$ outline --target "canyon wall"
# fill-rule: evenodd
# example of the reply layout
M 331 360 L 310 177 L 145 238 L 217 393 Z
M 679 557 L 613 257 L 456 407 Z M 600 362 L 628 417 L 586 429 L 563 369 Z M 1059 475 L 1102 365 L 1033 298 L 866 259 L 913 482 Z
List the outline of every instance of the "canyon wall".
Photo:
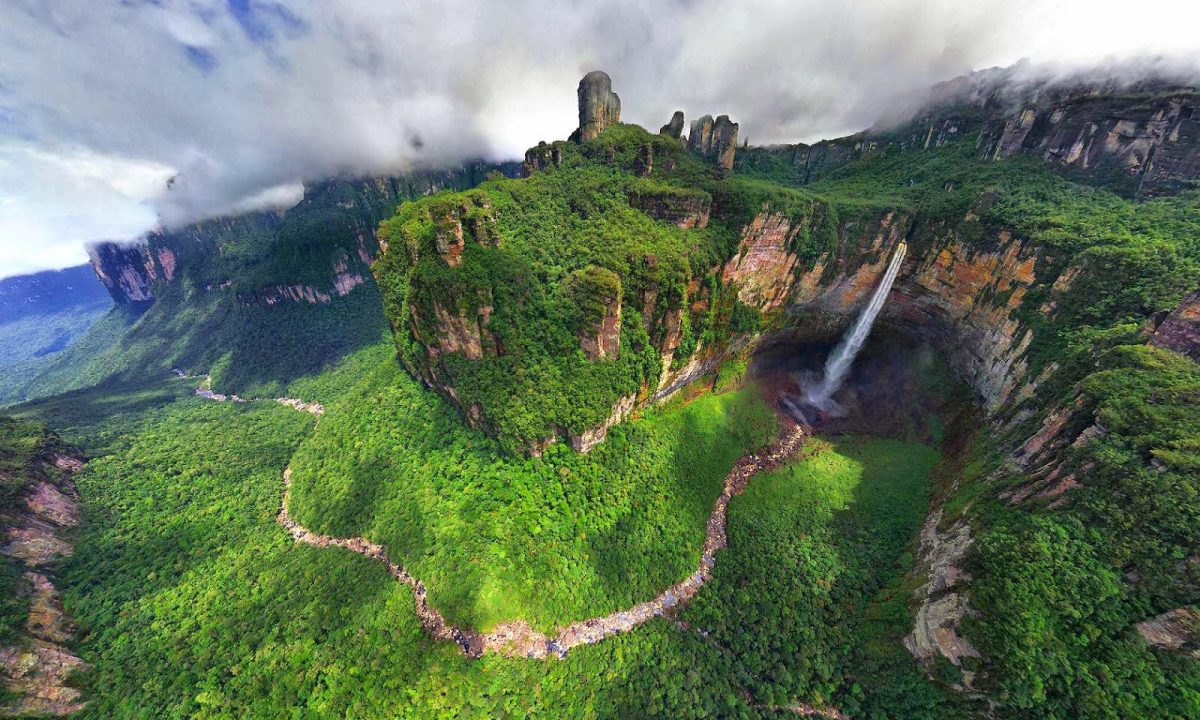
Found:
M 220 218 L 197 223 L 172 232 L 155 231 L 134 242 L 102 242 L 89 245 L 87 249 L 91 265 L 97 277 L 118 305 L 148 305 L 156 299 L 156 287 L 176 281 L 182 268 L 220 253 L 223 238 L 230 236 L 251 237 L 277 228 L 281 216 L 274 212 L 258 212 L 235 217 Z
M 974 137 L 976 151 L 982 159 L 1004 159 L 1018 154 L 1038 157 L 1060 165 L 1075 179 L 1106 185 L 1128 195 L 1149 196 L 1175 191 L 1200 177 L 1200 92 L 1184 83 L 1164 81 L 1133 89 L 1121 86 L 1083 83 L 1015 89 L 1000 82 L 980 82 L 967 77 L 936 88 L 932 102 L 911 121 L 819 143 L 752 148 L 740 152 L 733 168 L 744 171 L 786 168 L 793 181 L 801 184 L 818 181 L 845 164 L 888 148 L 919 150 L 942 146 L 962 138 Z
M 952 223 L 926 223 L 913 211 L 891 210 L 840 222 L 834 247 L 812 259 L 798 255 L 797 236 L 817 232 L 819 212 L 800 219 L 767 204 L 738 230 L 738 248 L 728 261 L 707 271 L 719 281 L 713 286 L 694 277 L 683 290 L 683 301 L 664 302 L 665 288 L 652 287 L 622 301 L 621 277 L 592 267 L 563 281 L 564 293 L 572 299 L 575 286 L 586 287 L 572 303 L 596 305 L 598 316 L 578 331 L 579 349 L 592 361 L 617 357 L 622 318 L 639 317 L 662 363 L 662 375 L 639 395 L 637 405 L 663 398 L 715 368 L 728 357 L 759 345 L 802 338 L 825 340 L 837 337 L 870 297 L 898 243 L 907 240 L 910 250 L 879 320 L 924 339 L 942 350 L 988 409 L 994 410 L 1017 393 L 1031 390 L 1024 353 L 1034 335 L 1017 317 L 1038 277 L 1039 250 L 1003 229 L 981 228 L 974 212 Z M 444 355 L 458 352 L 469 360 L 506 354 L 488 327 L 496 305 L 489 290 L 485 297 L 443 298 L 426 308 L 410 301 L 406 325 L 422 350 L 413 360 L 413 372 L 456 404 L 459 398 L 442 366 Z M 767 334 L 745 333 L 685 345 L 686 324 L 704 317 L 713 302 L 747 305 L 769 320 Z M 436 248 L 446 266 L 459 267 L 464 245 L 475 242 L 498 243 L 488 214 L 487 232 L 463 227 L 468 208 L 450 210 L 436 228 Z M 705 226 L 708 203 L 696 200 L 640 200 L 634 204 L 658 219 L 686 228 Z M 585 430 L 586 442 L 571 438 L 583 450 L 595 445 L 614 421 L 637 408 L 624 397 L 603 426 Z M 462 408 L 470 422 L 486 427 L 487 407 Z M 963 232 L 986 240 L 963 241 Z
M 371 280 L 370 265 L 378 250 L 375 232 L 381 220 L 391 216 L 400 202 L 445 190 L 473 187 L 492 171 L 515 177 L 519 168 L 515 163 L 489 164 L 478 162 L 447 170 L 417 171 L 398 176 L 355 179 L 338 179 L 306 184 L 302 201 L 287 210 L 266 210 L 207 220 L 174 230 L 153 232 L 134 242 L 98 242 L 87 247 L 91 264 L 98 279 L 119 305 L 148 307 L 165 288 L 187 276 L 195 287 L 211 292 L 231 291 L 241 305 L 273 306 L 282 303 L 328 303 Z M 280 257 L 293 258 L 291 262 L 279 262 Z
M 953 366 L 978 394 L 986 407 L 994 409 L 1006 401 L 1025 379 L 1026 365 L 1022 355 L 1033 334 L 1014 317 L 1035 279 L 1038 250 L 1005 230 L 983 229 L 993 240 L 983 244 L 967 244 L 959 238 L 960 227 L 979 223 L 970 212 L 959 223 L 926 229 L 918 242 L 909 241 L 909 252 L 879 319 L 929 341 L 948 355 Z M 722 280 L 738 288 L 739 299 L 768 313 L 778 310 L 787 315 L 779 332 L 766 342 L 795 337 L 834 338 L 858 312 L 879 281 L 897 244 L 914 233 L 920 218 L 908 211 L 887 211 L 873 217 L 843 223 L 838 232 L 840 250 L 823 253 L 807 264 L 789 248 L 800 227 L 766 207 L 744 230 L 738 254 L 723 269 Z
M 639 277 L 592 283 L 588 292 L 563 298 L 566 307 L 593 307 L 589 326 L 574 329 L 583 359 L 593 362 L 620 357 L 621 328 L 640 315 L 650 347 L 662 364 L 658 378 L 643 367 L 635 405 L 662 398 L 713 369 L 732 354 L 787 338 L 833 339 L 850 323 L 877 284 L 895 247 L 904 240 L 910 250 L 879 319 L 940 348 L 989 413 L 1033 392 L 1040 378 L 1030 378 L 1028 355 L 1039 320 L 1054 320 L 1062 294 L 1086 268 L 1064 268 L 1010 228 L 990 226 L 980 219 L 992 198 L 982 197 L 959 217 L 907 207 L 871 210 L 814 196 L 788 196 L 782 186 L 816 180 L 849 162 L 893 147 L 918 152 L 970 137 L 981 160 L 1033 155 L 1061 165 L 1079 178 L 1140 196 L 1169 191 L 1200 177 L 1195 88 L 1159 80 L 1138 86 L 1076 82 L 1015 83 L 1011 77 L 977 74 L 937 87 L 925 109 L 905 124 L 818 144 L 736 150 L 738 127 L 725 116 L 696 119 L 681 154 L 682 113 L 676 113 L 658 135 L 638 137 L 635 128 L 609 134 L 616 142 L 589 142 L 619 121 L 619 105 L 607 74 L 586 75 L 579 87 L 580 126 L 569 142 L 542 143 L 525 154 L 524 176 L 554 167 L 565 173 L 594 162 L 650 181 L 625 184 L 628 205 L 658 221 L 686 230 L 708 230 L 709 250 L 729 258 L 714 267 L 687 266 L 686 275 L 658 285 L 657 256 L 610 258 L 607 264 Z M 461 406 L 453 377 L 467 367 L 446 356 L 459 352 L 468 360 L 507 356 L 501 337 L 517 329 L 490 330 L 494 317 L 515 317 L 500 291 L 505 283 L 543 284 L 526 260 L 513 258 L 503 277 L 489 267 L 467 268 L 464 250 L 474 242 L 496 246 L 504 241 L 490 231 L 482 241 L 478 218 L 494 219 L 491 208 L 444 208 L 430 204 L 430 217 L 408 219 L 408 262 L 392 261 L 394 273 L 422 294 L 417 304 L 407 289 L 386 302 L 393 327 L 402 333 L 401 355 L 414 374 Z M 1186 305 L 1162 321 L 1155 343 L 1189 347 L 1195 332 L 1193 305 Z M 732 169 L 766 172 L 781 192 L 767 193 L 752 184 L 722 185 Z M 521 341 L 560 360 L 575 352 L 547 332 Z M 494 396 L 462 408 L 470 422 L 488 428 L 488 416 L 502 411 Z M 471 270 L 449 275 L 413 253 L 430 235 L 444 266 Z M 574 269 L 567 261 L 564 272 L 545 281 L 541 293 L 559 292 Z M 571 210 L 587 221 L 593 207 L 573 199 Z M 512 357 L 495 366 L 521 370 L 523 359 Z M 574 417 L 566 423 L 589 424 L 598 418 L 590 407 L 584 420 Z M 601 436 L 611 419 L 584 431 Z M 573 216 L 553 219 L 563 229 L 577 221 Z M 554 439 L 521 437 L 536 447 Z M 618 405 L 625 405 L 629 383 L 621 387 Z M 533 258 L 550 252 L 536 247 Z

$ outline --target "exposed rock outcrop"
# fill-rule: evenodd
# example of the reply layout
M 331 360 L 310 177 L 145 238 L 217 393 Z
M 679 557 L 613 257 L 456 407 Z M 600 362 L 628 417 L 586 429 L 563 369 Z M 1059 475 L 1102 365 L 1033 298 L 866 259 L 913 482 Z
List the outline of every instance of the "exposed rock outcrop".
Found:
M 561 290 L 563 302 L 575 312 L 575 329 L 581 349 L 590 360 L 599 360 L 615 358 L 619 349 L 622 314 L 622 285 L 620 276 L 607 268 L 591 265 L 572 273 L 563 281 Z
M 773 212 L 765 206 L 743 229 L 737 255 L 726 265 L 722 274 L 722 281 L 738 288 L 738 298 L 741 302 L 769 311 L 779 307 L 791 292 L 793 272 L 799 260 L 790 250 L 791 243 L 800 228 L 781 213 Z
M 883 317 L 902 323 L 912 323 L 918 333 L 947 352 L 953 364 L 983 399 L 987 409 L 994 410 L 1009 398 L 1024 379 L 1027 368 L 1024 352 L 1033 338 L 1032 330 L 1023 326 L 1014 315 L 1035 280 L 1037 249 L 1001 229 L 996 236 L 996 250 L 988 252 L 971 249 L 958 240 L 934 253 L 927 254 L 897 286 L 894 301 Z
M 500 238 L 491 209 L 482 195 L 472 195 L 472 202 L 455 207 L 442 209 L 438 217 L 434 218 L 435 246 L 437 251 L 446 264 L 452 267 L 458 267 L 468 238 L 477 243 L 494 247 L 499 245 Z
M 24 631 L 14 644 L 0 649 L 0 680 L 15 697 L 0 707 L 0 715 L 66 715 L 82 709 L 79 690 L 67 683 L 71 673 L 86 666 L 67 646 L 75 635 L 75 626 L 65 613 L 52 576 L 57 562 L 71 554 L 70 529 L 78 524 L 77 496 L 71 476 L 82 468 L 83 462 L 51 436 L 29 470 L 25 488 L 11 510 L 0 515 L 0 522 L 5 538 L 0 554 L 24 567 L 21 583 L 29 605 Z
M 1151 345 L 1172 350 L 1200 362 L 1200 289 L 1183 300 L 1179 306 L 1165 317 L 1158 325 L 1149 341 Z
M 714 122 L 712 115 L 704 115 L 692 124 L 688 139 L 688 148 L 713 161 L 720 170 L 729 172 L 733 169 L 738 137 L 738 124 L 731 122 L 727 115 L 718 116 Z
M 117 304 L 132 305 L 154 302 L 154 295 L 152 285 L 156 278 L 147 269 L 148 250 L 145 246 L 125 244 L 113 242 L 103 242 L 86 246 L 90 263 L 98 278 Z
M 678 192 L 641 192 L 630 195 L 630 205 L 658 220 L 672 224 L 684 229 L 705 228 L 709 222 L 711 207 L 711 196 L 703 192 Z
M 621 298 L 619 293 L 604 299 L 604 313 L 596 325 L 592 327 L 582 328 L 579 335 L 580 346 L 586 356 L 592 360 L 611 359 L 617 356 L 619 346 L 621 323 Z
M 1019 154 L 1036 156 L 1066 166 L 1070 173 L 1081 179 L 1111 186 L 1127 194 L 1146 196 L 1175 191 L 1200 178 L 1200 97 L 1195 86 L 1172 77 L 1148 81 L 1133 87 L 1119 78 L 1085 77 L 1032 81 L 1015 77 L 1015 69 L 997 69 L 970 74 L 935 87 L 925 108 L 906 124 L 873 130 L 812 145 L 798 144 L 750 149 L 738 155 L 738 167 L 791 166 L 795 183 L 816 182 L 847 163 L 890 146 L 914 151 L 934 148 L 975 135 L 980 158 L 1003 159 Z
M 1060 267 L 1061 260 L 1007 228 L 988 225 L 986 208 L 997 199 L 987 194 L 959 216 L 925 215 L 913 207 L 861 211 L 821 201 L 762 199 L 757 213 L 747 219 L 746 197 L 720 183 L 700 189 L 668 174 L 659 182 L 631 184 L 626 191 L 630 205 L 656 219 L 683 228 L 704 228 L 714 212 L 738 243 L 737 251 L 716 267 L 690 266 L 665 273 L 657 258 L 632 255 L 620 260 L 634 293 L 623 301 L 636 304 L 647 337 L 663 362 L 657 383 L 644 377 L 640 401 L 662 398 L 760 338 L 747 333 L 730 338 L 731 317 L 749 307 L 757 312 L 753 326 L 818 339 L 834 337 L 850 323 L 877 284 L 895 247 L 904 241 L 910 250 L 878 320 L 936 345 L 992 413 L 1014 398 L 1028 397 L 1045 376 L 1028 377 L 1035 311 L 1052 318 L 1073 283 L 1094 270 L 1083 265 Z M 988 98 L 959 93 L 913 124 L 887 133 L 867 133 L 818 146 L 783 149 L 804 165 L 807 180 L 816 162 L 826 169 L 891 145 L 922 149 L 952 142 L 966 132 L 982 133 L 999 120 L 1019 119 L 988 152 L 1016 152 L 1041 130 L 1040 120 L 1014 115 Z M 423 300 L 428 317 L 392 318 L 413 325 L 418 346 L 407 362 L 418 376 L 456 401 L 436 357 L 454 351 L 475 359 L 490 353 L 485 321 L 460 308 L 491 307 L 491 302 L 472 297 L 455 298 L 435 311 L 427 297 Z M 661 136 L 633 147 L 541 145 L 527 155 L 527 169 L 556 164 L 555 151 L 577 153 L 583 162 L 616 163 L 638 174 L 659 173 L 676 149 Z M 589 308 L 586 321 L 571 327 L 588 359 L 608 359 L 619 345 L 619 302 L 605 300 Z M 687 146 L 725 171 L 734 165 L 738 127 L 726 117 L 704 116 L 692 124 Z M 581 130 L 611 120 L 608 76 L 591 74 L 580 84 Z M 436 250 L 447 264 L 458 268 L 472 233 L 456 216 L 437 219 Z M 1155 329 L 1156 343 L 1193 348 L 1194 297 Z M 1022 103 L 1059 107 L 1063 114 L 1046 116 L 1048 124 L 1071 124 L 1072 113 L 1089 111 L 1078 93 L 1025 97 Z M 1031 496 L 1064 503 L 1076 478 L 1046 472 Z M 726 323 L 719 333 L 696 331 L 697 317 Z M 779 170 L 775 148 L 746 161 L 770 160 L 773 174 Z M 488 407 L 463 407 L 469 417 L 486 418 Z M 412 287 L 417 295 L 430 292 L 417 272 Z M 579 218 L 590 223 L 588 204 L 576 202 Z M 682 119 L 678 114 L 662 131 L 669 138 Z M 1025 140 L 1017 140 L 1014 128 L 1029 126 Z M 564 307 L 583 307 L 578 298 L 565 298 Z M 1186 124 L 1183 112 L 1162 115 Z M 565 281 L 556 276 L 547 283 L 546 291 Z M 1026 307 L 1029 295 L 1037 298 L 1037 308 Z M 712 314 L 708 301 L 722 303 Z
M 620 121 L 620 99 L 612 90 L 611 78 L 604 71 L 591 71 L 580 80 L 577 93 L 578 99 L 579 127 L 572 138 L 580 142 L 586 142 L 596 138 L 608 127 Z
M 201 221 L 178 229 L 154 231 L 134 242 L 101 242 L 88 246 L 89 259 L 97 277 L 118 304 L 143 308 L 152 304 L 166 283 L 179 283 L 184 276 L 204 277 L 204 284 L 215 293 L 229 288 L 232 282 L 213 282 L 202 273 L 212 258 L 250 242 L 296 242 L 299 238 L 325 250 L 331 272 L 324 282 L 302 281 L 281 272 L 252 288 L 239 287 L 237 301 L 243 305 L 276 305 L 287 302 L 328 303 L 369 281 L 369 266 L 378 252 L 375 232 L 380 222 L 393 213 L 399 202 L 449 189 L 463 189 L 477 185 L 490 171 L 516 177 L 520 168 L 516 163 L 490 164 L 471 162 L 455 169 L 416 171 L 398 176 L 321 181 L 306 185 L 304 199 L 288 210 L 267 210 Z
M 1197 98 L 1183 94 L 1154 99 L 1140 106 L 1098 98 L 1092 92 L 1064 98 L 1036 99 L 1018 112 L 1006 118 L 1000 127 L 988 129 L 983 146 L 985 156 L 1000 159 L 1020 153 L 1035 154 L 1078 170 L 1096 173 L 1108 172 L 1123 175 L 1131 181 L 1139 194 L 1150 194 L 1200 176 L 1200 117 L 1196 116 Z
M 1022 383 L 1027 369 L 1023 354 L 1033 334 L 1013 316 L 1035 279 L 1037 250 L 1005 231 L 996 231 L 995 250 L 983 251 L 963 244 L 952 226 L 940 232 L 939 244 L 911 250 L 880 316 L 881 322 L 895 324 L 941 348 L 990 409 L 998 408 Z M 870 294 L 885 269 L 893 247 L 914 230 L 915 217 L 891 211 L 870 222 L 842 228 L 838 236 L 862 249 L 858 258 L 826 251 L 788 285 L 789 269 L 798 267 L 798 259 L 787 250 L 788 232 L 780 223 L 759 215 L 762 232 L 752 235 L 740 258 L 727 269 L 728 279 L 743 284 L 739 299 L 766 308 L 775 307 L 788 297 L 787 311 L 800 326 L 811 326 L 825 335 L 838 332 Z M 962 223 L 976 222 L 968 216 Z
M 685 124 L 685 117 L 683 112 L 676 110 L 670 121 L 660 129 L 659 133 L 680 141 Z
M 938 529 L 943 514 L 939 509 L 928 516 L 920 534 L 917 574 L 926 580 L 912 595 L 918 606 L 913 630 L 904 640 L 905 647 L 923 664 L 928 665 L 934 658 L 941 657 L 961 671 L 961 686 L 970 690 L 975 673 L 963 668 L 963 658 L 981 658 L 980 654 L 962 633 L 962 621 L 972 613 L 966 591 L 971 579 L 963 565 L 973 541 L 970 527 L 964 520 L 957 520 L 944 530 Z
M 1200 661 L 1200 610 L 1193 608 L 1177 608 L 1137 624 L 1136 629 L 1140 636 L 1150 645 L 1161 650 L 1180 653 Z
M 561 166 L 563 161 L 562 148 L 557 144 L 548 144 L 542 140 L 537 146 L 526 151 L 524 162 L 522 166 L 522 175 L 527 177 L 535 172 Z
M 572 447 L 576 452 L 585 453 L 589 451 L 604 440 L 609 429 L 628 418 L 636 406 L 637 395 L 631 395 L 620 399 L 614 406 L 612 413 L 605 421 L 598 425 L 576 434 L 571 434 L 570 440 Z
M 243 306 L 273 306 L 287 302 L 302 302 L 310 304 L 327 303 L 344 296 L 365 283 L 367 273 L 362 269 L 364 256 L 370 262 L 372 255 L 361 244 L 355 257 L 341 249 L 335 251 L 332 266 L 333 281 L 331 287 L 320 287 L 310 284 L 275 285 L 266 287 L 249 294 L 240 295 L 238 299 Z
M 478 359 L 483 357 L 485 351 L 484 338 L 486 327 L 492 311 L 491 304 L 481 304 L 474 313 L 469 313 L 465 308 L 453 313 L 438 303 L 434 308 L 436 327 L 435 337 L 429 347 L 430 353 L 435 357 L 440 354 L 451 353 L 461 353 L 468 359 Z
M 1038 249 L 1004 231 L 994 230 L 993 242 L 967 244 L 958 237 L 958 224 L 939 228 L 934 239 L 913 244 L 879 320 L 899 326 L 941 348 L 990 409 L 998 408 L 1018 390 L 1029 391 L 1025 353 L 1033 333 L 1016 315 L 1037 277 Z M 787 327 L 814 337 L 828 337 L 841 331 L 865 302 L 885 270 L 893 249 L 913 232 L 920 219 L 896 210 L 839 224 L 830 249 L 804 262 L 797 253 L 800 235 L 818 233 L 826 220 L 819 208 L 802 215 L 783 213 L 766 205 L 741 228 L 738 250 L 723 266 L 710 269 L 723 287 L 734 290 L 739 301 L 763 313 L 786 317 Z M 663 373 L 644 396 L 659 400 L 718 365 L 723 358 L 755 341 L 751 336 L 734 337 L 713 348 L 698 342 L 688 346 L 688 357 L 678 357 L 684 335 L 684 317 L 703 317 L 707 309 L 706 288 L 692 277 L 683 296 L 689 305 L 664 304 L 658 288 L 642 289 L 640 318 L 663 362 Z M 428 350 L 429 361 L 447 352 L 460 352 L 472 360 L 491 352 L 484 318 L 438 308 L 428 331 L 412 317 L 415 338 Z M 581 349 L 594 361 L 611 357 L 619 345 L 619 289 L 600 296 L 591 292 L 563 300 L 571 308 L 594 304 L 596 311 L 577 331 Z M 659 193 L 630 197 L 631 204 L 662 220 L 684 227 L 703 226 L 707 219 L 707 199 L 698 195 Z M 413 372 L 454 399 L 431 362 L 421 361 Z M 977 234 L 976 218 L 970 213 L 959 222 Z M 490 301 L 482 299 L 464 305 L 490 308 Z M 1060 494 L 1070 487 L 1065 480 L 1052 490 Z M 621 279 L 614 276 L 609 284 L 617 288 Z

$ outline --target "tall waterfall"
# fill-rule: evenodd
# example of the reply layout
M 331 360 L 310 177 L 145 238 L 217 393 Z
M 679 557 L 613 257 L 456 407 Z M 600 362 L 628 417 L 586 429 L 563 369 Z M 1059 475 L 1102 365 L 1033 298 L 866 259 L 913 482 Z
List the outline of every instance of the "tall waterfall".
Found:
M 809 403 L 819 408 L 827 408 L 831 398 L 841 387 L 855 357 L 868 336 L 876 317 L 880 311 L 893 284 L 906 253 L 906 243 L 900 242 L 895 249 L 888 266 L 878 286 L 871 297 L 869 303 L 859 316 L 851 329 L 846 333 L 837 347 L 827 360 L 823 380 L 805 389 L 806 399 Z

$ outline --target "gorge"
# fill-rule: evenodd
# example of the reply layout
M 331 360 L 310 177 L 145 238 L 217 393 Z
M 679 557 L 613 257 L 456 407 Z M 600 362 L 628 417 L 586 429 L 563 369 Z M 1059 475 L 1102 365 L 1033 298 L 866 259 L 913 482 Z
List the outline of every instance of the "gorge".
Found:
M 1192 717 L 1196 708 L 1200 529 L 1196 512 L 1200 387 L 1197 280 L 1200 275 L 1200 142 L 1195 89 L 1173 78 L 1018 85 L 992 70 L 937 87 L 928 106 L 900 125 L 810 145 L 749 147 L 730 116 L 674 114 L 658 133 L 625 123 L 613 78 L 594 70 L 577 87 L 579 125 L 568 139 L 534 145 L 520 162 L 311 183 L 296 207 L 224 218 L 91 250 L 95 272 L 117 306 L 18 394 L 31 400 L 6 411 L 54 427 L 89 456 L 75 480 L 84 518 L 55 581 L 79 627 L 81 717 L 423 717 L 427 716 L 1059 718 Z

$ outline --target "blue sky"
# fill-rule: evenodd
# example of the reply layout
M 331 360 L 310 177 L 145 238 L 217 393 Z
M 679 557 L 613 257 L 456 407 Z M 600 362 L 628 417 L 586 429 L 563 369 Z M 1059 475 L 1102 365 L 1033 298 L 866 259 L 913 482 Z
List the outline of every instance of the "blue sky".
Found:
M 105 2 L 90 0 L 8 0 L 0 5 L 0 276 L 82 263 L 87 240 L 132 238 L 152 228 L 297 199 L 301 181 L 341 173 L 383 173 L 477 157 L 514 157 L 539 140 L 566 137 L 575 123 L 575 85 L 584 71 L 607 69 L 623 102 L 624 119 L 657 128 L 678 108 L 689 115 L 729 113 L 753 143 L 820 139 L 859 130 L 933 82 L 1027 57 L 1038 63 L 1077 65 L 1148 54 L 1200 58 L 1200 2 L 1177 0 L 1142 0 L 1133 15 L 1156 20 L 1132 30 L 1129 4 L 1100 0 L 854 0 L 838 3 L 813 0 L 612 0 L 396 2 L 392 0 L 172 0 Z

